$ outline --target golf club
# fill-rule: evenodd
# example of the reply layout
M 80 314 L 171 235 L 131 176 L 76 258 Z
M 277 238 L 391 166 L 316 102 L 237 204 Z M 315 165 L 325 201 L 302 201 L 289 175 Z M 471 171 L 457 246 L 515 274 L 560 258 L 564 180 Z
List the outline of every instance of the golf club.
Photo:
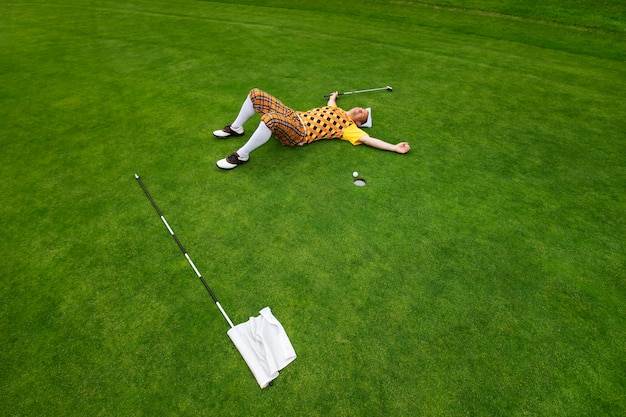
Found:
M 388 86 L 384 87 L 376 88 L 360 90 L 345 92 L 339 92 L 339 95 L 345 95 L 361 93 L 374 91 L 385 90 L 392 92 L 393 90 L 391 86 Z M 330 97 L 330 94 L 323 96 L 327 98 Z

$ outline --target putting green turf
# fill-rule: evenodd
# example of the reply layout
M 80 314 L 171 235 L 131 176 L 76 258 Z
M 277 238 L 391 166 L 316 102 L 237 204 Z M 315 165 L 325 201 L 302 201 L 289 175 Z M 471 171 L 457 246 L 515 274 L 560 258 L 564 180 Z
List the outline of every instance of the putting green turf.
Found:
M 7 2 L 0 5 L 0 188 L 3 228 L 0 291 L 0 398 L 3 415 L 221 415 L 225 416 L 586 415 L 621 415 L 626 413 L 624 212 L 626 191 L 625 7 L 618 2 L 446 2 L 432 3 L 369 1 L 361 8 L 336 10 L 335 4 L 293 2 L 115 1 Z M 296 149 L 282 147 L 274 140 L 253 153 L 251 162 L 231 172 L 218 171 L 214 163 L 243 144 L 259 119 L 248 122 L 246 138 L 217 140 L 209 133 L 231 121 L 250 87 L 262 87 L 298 110 L 323 105 L 326 92 L 387 86 L 395 90 L 340 98 L 340 106 L 373 106 L 374 124 L 369 134 L 394 142 L 409 140 L 413 150 L 405 156 L 331 141 Z M 268 304 L 288 332 L 298 355 L 269 389 L 261 390 L 225 333 L 228 327 L 135 182 L 138 173 L 230 316 L 238 324 Z M 356 170 L 367 180 L 367 187 L 354 187 L 351 173 Z

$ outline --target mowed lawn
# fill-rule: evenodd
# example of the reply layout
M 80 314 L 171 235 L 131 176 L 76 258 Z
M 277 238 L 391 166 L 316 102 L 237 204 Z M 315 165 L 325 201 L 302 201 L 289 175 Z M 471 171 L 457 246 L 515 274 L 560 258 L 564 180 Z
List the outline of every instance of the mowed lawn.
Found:
M 619 1 L 473 1 L 407 2 L 366 0 L 357 4 L 294 1 L 68 1 L 0 3 L 0 218 L 3 224 L 0 245 L 0 416 L 582 416 L 626 415 L 626 6 Z M 404 156 L 335 140 L 297 148 L 283 147 L 274 139 L 251 155 L 251 162 L 227 173 L 214 164 L 244 144 L 260 120 L 256 115 L 246 126 L 246 136 L 218 141 L 210 132 L 232 122 L 249 90 L 258 86 L 299 110 L 325 105 L 324 93 L 390 86 L 394 89 L 341 97 L 340 107 L 373 107 L 374 126 L 367 133 L 393 143 L 409 141 L 412 150 Z M 298 356 L 268 389 L 261 390 L 226 333 L 229 328 L 134 179 L 138 173 L 232 320 L 239 324 L 269 305 L 288 333 Z M 367 181 L 365 188 L 352 185 L 353 170 Z

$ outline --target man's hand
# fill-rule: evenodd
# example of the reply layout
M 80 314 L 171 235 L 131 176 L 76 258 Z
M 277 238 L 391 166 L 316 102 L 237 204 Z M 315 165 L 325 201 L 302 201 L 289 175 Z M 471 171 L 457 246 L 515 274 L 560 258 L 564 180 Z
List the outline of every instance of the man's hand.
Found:
M 402 154 L 403 154 L 407 153 L 410 149 L 410 146 L 408 142 L 402 142 L 395 145 L 395 152 Z
M 336 91 L 332 93 L 331 93 L 328 101 L 327 106 L 336 106 L 336 100 L 339 95 L 340 94 Z

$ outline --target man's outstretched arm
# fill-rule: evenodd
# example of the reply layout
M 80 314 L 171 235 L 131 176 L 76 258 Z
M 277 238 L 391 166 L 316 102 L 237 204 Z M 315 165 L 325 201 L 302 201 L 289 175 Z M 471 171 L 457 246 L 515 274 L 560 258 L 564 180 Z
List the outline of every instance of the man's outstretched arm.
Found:
M 407 153 L 410 149 L 410 145 L 406 142 L 401 142 L 397 144 L 392 144 L 376 138 L 371 137 L 367 135 L 359 139 L 359 143 L 360 142 L 368 146 L 383 150 L 395 152 L 402 154 Z

